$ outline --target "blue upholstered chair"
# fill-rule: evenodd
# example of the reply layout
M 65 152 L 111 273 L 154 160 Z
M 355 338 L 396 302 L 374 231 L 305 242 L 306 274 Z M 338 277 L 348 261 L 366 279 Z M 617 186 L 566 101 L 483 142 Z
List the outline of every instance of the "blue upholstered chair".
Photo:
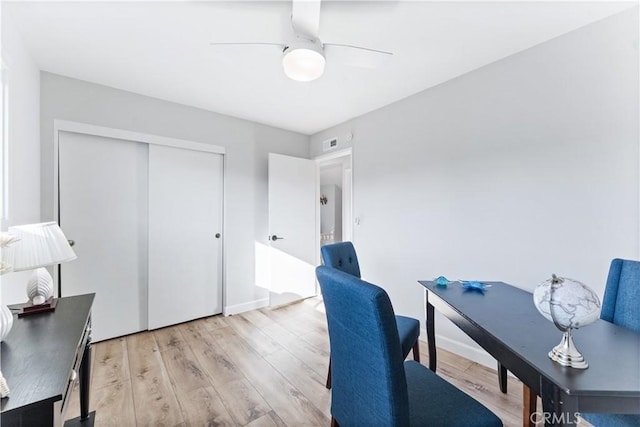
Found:
M 640 262 L 620 259 L 613 259 L 610 268 L 605 290 L 600 318 L 607 321 L 640 333 Z M 640 415 L 623 414 L 596 414 L 586 413 L 581 416 L 597 427 L 623 427 L 640 426 Z
M 383 427 L 406 426 L 502 426 L 500 419 L 488 409 L 416 361 L 404 362 L 394 312 L 387 294 L 383 289 L 334 268 L 321 266 L 316 269 L 325 304 L 330 341 L 333 370 L 332 400 L 331 404 L 332 426 L 348 427 L 353 426 Z
M 342 242 L 326 245 L 321 247 L 322 260 L 324 265 L 330 267 L 340 270 L 357 278 L 361 278 L 361 274 L 357 257 L 354 246 L 351 242 Z M 418 320 L 413 318 L 402 316 L 396 316 L 396 321 L 403 357 L 404 359 L 413 348 L 413 357 L 415 361 L 420 361 L 420 355 L 418 338 L 420 331 L 420 324 Z M 326 384 L 327 389 L 331 389 L 331 362 L 330 360 Z

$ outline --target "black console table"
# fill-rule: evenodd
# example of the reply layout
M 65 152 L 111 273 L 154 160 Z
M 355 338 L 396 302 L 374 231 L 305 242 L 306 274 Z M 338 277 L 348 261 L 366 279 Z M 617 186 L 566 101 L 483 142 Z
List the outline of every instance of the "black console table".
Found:
M 1 368 L 10 389 L 10 396 L 2 399 L 0 419 L 3 427 L 14 426 L 48 426 L 77 425 L 86 426 L 93 425 L 94 412 L 89 413 L 89 394 L 91 365 L 91 309 L 95 294 L 59 298 L 54 312 L 35 314 L 20 318 L 14 317 L 13 327 L 8 336 L 1 344 Z M 64 416 L 70 396 L 77 378 L 79 377 L 81 414 L 79 418 L 64 423 Z

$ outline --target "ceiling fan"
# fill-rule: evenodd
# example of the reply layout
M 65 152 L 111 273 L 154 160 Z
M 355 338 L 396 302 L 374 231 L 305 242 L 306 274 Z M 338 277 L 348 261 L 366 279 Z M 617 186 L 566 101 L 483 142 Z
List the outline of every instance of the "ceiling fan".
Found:
M 306 82 L 314 80 L 320 77 L 324 71 L 326 59 L 350 63 L 351 65 L 372 68 L 380 65 L 381 61 L 392 57 L 393 53 L 364 47 L 343 44 L 323 43 L 319 38 L 320 0 L 292 0 L 292 11 L 291 16 L 292 34 L 290 40 L 280 43 L 257 42 L 225 43 L 212 42 L 211 45 L 270 45 L 279 46 L 282 51 L 282 62 L 285 74 L 290 78 L 297 81 Z

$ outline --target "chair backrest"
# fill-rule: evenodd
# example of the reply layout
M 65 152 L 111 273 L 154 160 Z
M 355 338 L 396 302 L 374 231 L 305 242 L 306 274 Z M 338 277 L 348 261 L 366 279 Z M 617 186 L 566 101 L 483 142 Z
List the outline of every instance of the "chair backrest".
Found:
M 356 277 L 360 279 L 361 275 L 358 261 L 354 246 L 351 242 L 341 242 L 327 245 L 321 247 L 321 253 L 323 264 L 326 266 L 337 269 Z
M 620 259 L 613 259 L 610 268 L 604 295 L 601 313 L 601 318 L 618 325 L 640 333 L 640 262 Z
M 331 413 L 342 427 L 357 425 L 362 426 L 409 426 L 409 412 L 407 385 L 394 312 L 388 296 L 384 290 L 342 271 L 325 266 L 318 266 L 316 273 L 322 291 L 327 317 L 331 351 L 332 387 Z

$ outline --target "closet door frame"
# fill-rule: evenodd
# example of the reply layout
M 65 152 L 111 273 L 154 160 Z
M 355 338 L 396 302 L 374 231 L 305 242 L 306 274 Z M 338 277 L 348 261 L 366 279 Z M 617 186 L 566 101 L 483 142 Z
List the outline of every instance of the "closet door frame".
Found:
M 55 221 L 59 223 L 59 138 L 61 132 L 76 133 L 122 140 L 150 144 L 179 148 L 218 154 L 222 155 L 222 228 L 223 232 L 221 260 L 222 272 L 222 298 L 223 314 L 226 307 L 226 246 L 225 242 L 226 230 L 226 186 L 225 181 L 226 152 L 225 147 L 216 145 L 143 133 L 64 120 L 54 119 L 54 160 L 53 203 L 54 209 L 53 216 Z M 60 264 L 53 271 L 54 283 L 58 283 L 54 290 L 57 296 L 61 294 L 60 269 Z

